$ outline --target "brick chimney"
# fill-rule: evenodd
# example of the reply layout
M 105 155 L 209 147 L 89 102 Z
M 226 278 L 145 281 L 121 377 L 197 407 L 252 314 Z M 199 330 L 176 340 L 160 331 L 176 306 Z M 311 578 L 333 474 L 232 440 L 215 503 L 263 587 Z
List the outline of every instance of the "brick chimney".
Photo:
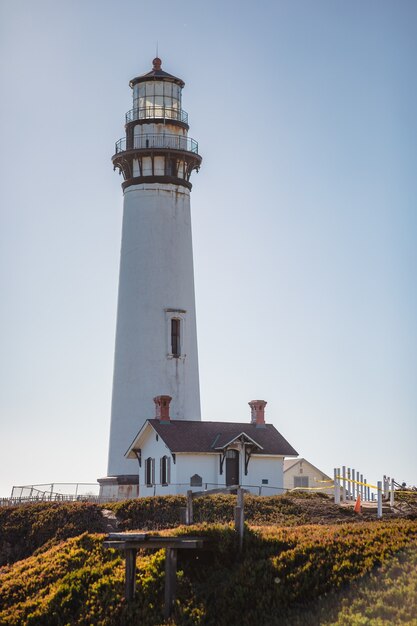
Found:
M 159 420 L 162 423 L 170 423 L 169 407 L 172 397 L 167 395 L 161 395 L 157 396 L 153 399 L 155 404 L 155 418 Z
M 251 408 L 251 423 L 256 425 L 256 427 L 265 428 L 265 419 L 264 415 L 265 409 L 267 402 L 263 400 L 253 400 L 248 403 Z

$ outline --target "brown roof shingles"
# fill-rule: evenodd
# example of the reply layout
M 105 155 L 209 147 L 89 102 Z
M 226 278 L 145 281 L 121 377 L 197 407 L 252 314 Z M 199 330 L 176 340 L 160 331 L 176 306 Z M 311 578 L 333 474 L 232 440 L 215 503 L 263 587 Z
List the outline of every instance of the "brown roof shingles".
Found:
M 262 449 L 256 449 L 255 454 L 291 456 L 299 456 L 296 451 L 272 424 L 265 424 L 265 428 L 259 428 L 255 424 L 241 423 L 200 421 L 178 420 L 172 420 L 168 423 L 161 423 L 156 419 L 150 419 L 149 422 L 171 451 L 175 453 L 205 453 L 217 451 L 239 435 L 244 433 L 258 444 Z

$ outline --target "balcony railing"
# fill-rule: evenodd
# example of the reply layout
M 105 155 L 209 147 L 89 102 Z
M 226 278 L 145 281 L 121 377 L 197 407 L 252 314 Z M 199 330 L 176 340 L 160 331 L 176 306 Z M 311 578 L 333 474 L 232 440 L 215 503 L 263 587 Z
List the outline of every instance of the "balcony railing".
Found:
M 188 124 L 188 113 L 181 109 L 155 105 L 155 106 L 143 108 L 139 108 L 132 109 L 126 113 L 126 123 L 138 120 L 149 119 L 162 119 L 179 121 Z
M 135 136 L 132 142 L 127 145 L 125 137 L 116 142 L 116 146 L 115 153 L 117 154 L 129 150 L 156 149 L 171 149 L 192 152 L 198 155 L 198 142 L 191 138 L 172 134 L 162 133 L 164 134 L 144 134 Z

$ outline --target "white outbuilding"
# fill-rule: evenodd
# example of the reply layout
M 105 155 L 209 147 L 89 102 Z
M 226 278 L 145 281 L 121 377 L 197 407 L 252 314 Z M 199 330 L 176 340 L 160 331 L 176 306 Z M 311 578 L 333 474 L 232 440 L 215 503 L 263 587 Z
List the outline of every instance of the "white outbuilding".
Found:
M 284 487 L 286 490 L 297 489 L 311 489 L 327 491 L 333 488 L 333 479 L 310 462 L 304 458 L 285 459 L 284 464 Z
M 185 493 L 189 490 L 215 489 L 228 486 L 239 485 L 256 494 L 268 495 L 279 494 L 284 490 L 283 473 L 284 457 L 299 455 L 273 425 L 265 422 L 264 413 L 266 402 L 261 400 L 251 401 L 251 421 L 246 423 L 181 420 L 170 419 L 169 407 L 171 398 L 167 396 L 159 396 L 154 399 L 156 410 L 155 418 L 146 420 L 124 456 L 138 461 L 139 496 L 178 494 Z

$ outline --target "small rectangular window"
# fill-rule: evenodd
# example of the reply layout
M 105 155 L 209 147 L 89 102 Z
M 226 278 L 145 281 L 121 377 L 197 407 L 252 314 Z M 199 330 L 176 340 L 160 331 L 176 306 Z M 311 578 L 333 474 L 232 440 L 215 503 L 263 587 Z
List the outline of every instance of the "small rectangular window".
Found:
M 179 358 L 181 354 L 180 337 L 180 319 L 176 318 L 171 318 L 171 353 L 174 358 Z
M 309 481 L 308 476 L 294 476 L 294 487 L 303 488 L 305 488 L 309 486 Z
M 177 171 L 176 160 L 168 157 L 165 157 L 165 175 L 170 176 L 175 176 L 177 175 Z
M 268 485 L 269 481 L 268 479 L 262 479 L 262 485 Z

